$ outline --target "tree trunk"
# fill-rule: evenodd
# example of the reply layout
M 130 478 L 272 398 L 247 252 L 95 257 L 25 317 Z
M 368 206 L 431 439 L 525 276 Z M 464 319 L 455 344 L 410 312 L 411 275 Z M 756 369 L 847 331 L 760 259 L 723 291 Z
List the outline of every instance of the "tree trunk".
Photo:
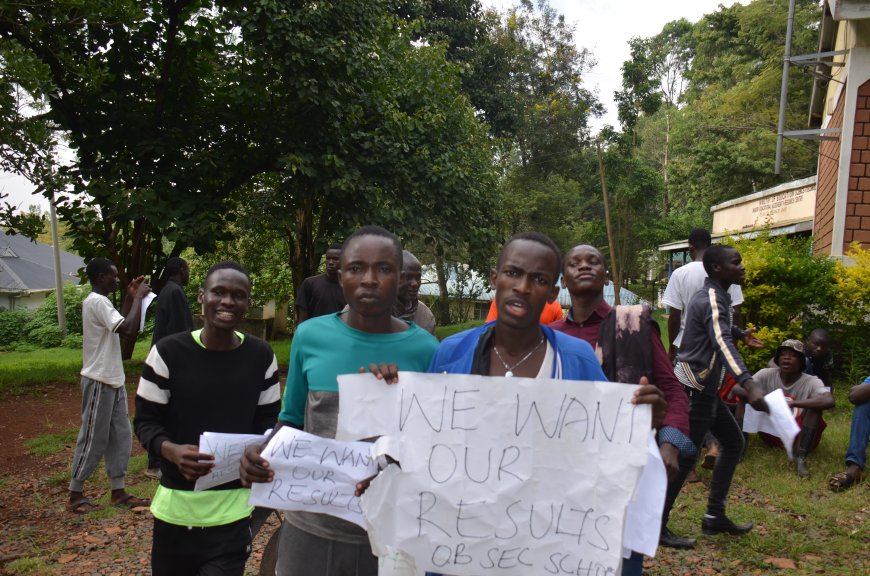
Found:
M 449 298 L 447 282 L 447 270 L 444 260 L 442 244 L 436 241 L 435 250 L 435 265 L 439 290 L 439 296 L 436 302 L 436 311 L 435 313 L 438 325 L 443 326 L 450 324 Z

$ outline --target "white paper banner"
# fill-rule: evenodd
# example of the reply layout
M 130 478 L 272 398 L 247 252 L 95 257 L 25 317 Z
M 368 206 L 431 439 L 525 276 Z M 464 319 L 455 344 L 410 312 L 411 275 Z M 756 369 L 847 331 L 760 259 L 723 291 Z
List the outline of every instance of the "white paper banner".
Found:
M 748 433 L 763 432 L 777 436 L 784 444 L 789 460 L 793 460 L 793 441 L 800 432 L 800 428 L 796 421 L 781 389 L 777 389 L 764 396 L 770 413 L 756 411 L 751 405 L 747 404 L 745 409 L 743 425 L 743 431 Z
M 150 292 L 144 296 L 141 301 L 140 318 L 139 332 L 143 332 L 146 319 L 146 313 L 147 309 L 151 303 L 157 296 L 154 292 Z
M 357 482 L 375 475 L 377 467 L 372 451 L 373 444 L 364 442 L 343 442 L 320 437 L 286 426 L 275 434 L 260 454 L 276 474 L 272 482 L 253 484 L 249 501 L 250 505 L 283 510 L 323 513 L 342 518 L 365 528 L 359 497 L 353 496 Z
M 397 437 L 395 457 L 402 466 L 389 466 L 372 484 L 361 500 L 374 548 L 401 550 L 413 557 L 417 569 L 457 575 L 560 573 L 615 574 L 619 570 L 625 513 L 647 460 L 651 413 L 648 406 L 635 407 L 630 401 L 636 386 L 609 383 L 411 373 L 401 372 L 398 385 L 388 386 L 369 374 L 339 376 L 341 404 L 337 434 L 347 439 L 386 434 Z
M 199 445 L 199 452 L 214 455 L 214 466 L 210 473 L 197 479 L 195 484 L 194 491 L 200 491 L 240 479 L 240 459 L 246 447 L 250 445 L 264 443 L 269 432 L 264 435 L 230 434 L 223 433 L 205 432 L 200 436 Z

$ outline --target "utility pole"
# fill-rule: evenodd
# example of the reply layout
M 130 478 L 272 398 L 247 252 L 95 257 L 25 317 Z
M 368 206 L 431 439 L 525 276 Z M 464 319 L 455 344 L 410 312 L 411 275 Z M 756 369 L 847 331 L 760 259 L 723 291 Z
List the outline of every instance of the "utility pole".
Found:
M 52 193 L 50 200 L 50 217 L 53 247 L 54 267 L 56 290 L 57 313 L 58 323 L 61 338 L 65 338 L 67 334 L 67 329 L 65 315 L 64 294 L 63 287 L 62 274 L 60 264 L 60 255 L 58 225 L 55 207 L 54 193 Z
M 618 267 L 618 260 L 615 249 L 615 244 L 612 231 L 605 172 L 601 150 L 600 142 L 596 142 L 597 153 L 601 183 L 605 215 L 605 219 L 610 255 L 610 259 L 614 288 L 614 305 L 620 305 L 620 300 L 621 279 Z

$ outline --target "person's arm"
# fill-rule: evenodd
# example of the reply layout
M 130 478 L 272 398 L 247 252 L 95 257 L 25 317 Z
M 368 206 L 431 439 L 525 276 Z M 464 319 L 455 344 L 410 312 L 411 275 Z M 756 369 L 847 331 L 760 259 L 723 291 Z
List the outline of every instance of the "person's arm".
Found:
M 279 378 L 277 360 L 273 352 L 265 373 L 255 414 L 254 428 L 258 433 L 262 433 L 272 427 L 278 418 L 281 406 L 281 399 Z
M 823 393 L 815 395 L 807 399 L 799 400 L 792 400 L 789 406 L 804 409 L 827 410 L 833 408 L 835 405 L 835 400 L 833 396 L 830 392 L 823 392 Z
M 151 291 L 149 286 L 144 280 L 144 276 L 140 276 L 131 281 L 127 288 L 127 295 L 121 313 L 125 320 L 115 329 L 115 333 L 131 338 L 135 338 L 138 333 L 141 315 L 141 303 L 143 298 Z
M 173 334 L 188 331 L 193 329 L 193 321 L 188 302 L 183 289 L 180 286 L 170 292 L 164 315 L 165 326 L 164 330 L 165 334 Z M 161 298 L 158 298 L 158 307 L 161 303 Z
M 240 460 L 240 478 L 243 486 L 250 487 L 252 483 L 270 482 L 274 476 L 267 460 L 260 455 L 262 451 L 269 441 L 282 427 L 287 426 L 302 430 L 304 426 L 304 414 L 308 393 L 308 386 L 303 369 L 303 362 L 301 349 L 304 345 L 304 328 L 302 333 L 297 332 L 291 349 L 288 373 L 283 400 L 283 410 L 278 414 L 278 418 L 269 437 L 260 445 L 253 445 L 246 448 Z M 264 429 L 268 428 L 267 424 Z
M 662 391 L 667 402 L 667 409 L 665 417 L 662 423 L 662 427 L 674 427 L 684 435 L 689 436 L 689 403 L 684 387 L 677 379 L 663 346 L 657 326 L 653 322 L 653 327 L 650 331 L 650 337 L 653 383 Z
M 156 346 L 151 349 L 142 372 L 135 401 L 136 413 L 134 421 L 134 430 L 140 442 L 151 454 L 158 455 L 166 461 L 174 464 L 186 480 L 193 481 L 208 473 L 213 467 L 213 455 L 201 453 L 196 445 L 173 443 L 167 427 L 170 417 L 169 403 L 171 398 L 169 374 Z M 163 366 L 158 371 L 154 366 Z
M 857 405 L 863 404 L 870 401 L 870 382 L 854 386 L 849 390 L 848 398 L 851 403 Z
M 297 327 L 303 322 L 310 318 L 310 310 L 309 312 L 310 301 L 309 288 L 310 284 L 306 278 L 300 286 L 298 295 L 295 301 L 296 325 Z
M 669 348 L 668 349 L 668 355 L 672 362 L 675 357 L 676 353 L 676 347 L 674 343 L 680 330 L 682 311 L 679 309 L 672 306 L 668 317 L 667 326 Z

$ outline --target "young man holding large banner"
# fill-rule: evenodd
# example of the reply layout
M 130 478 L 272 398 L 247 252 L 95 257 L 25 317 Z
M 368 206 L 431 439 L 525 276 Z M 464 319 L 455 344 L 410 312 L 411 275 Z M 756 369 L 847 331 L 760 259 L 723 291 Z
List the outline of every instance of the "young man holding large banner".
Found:
M 435 338 L 417 326 L 392 317 L 403 260 L 401 243 L 394 235 L 377 226 L 365 226 L 349 236 L 342 247 L 339 280 L 349 307 L 347 311 L 311 319 L 299 325 L 293 341 L 283 408 L 276 427 L 291 426 L 325 438 L 334 438 L 339 402 L 337 375 L 357 372 L 367 367 L 393 381 L 397 366 L 404 370 L 424 372 L 437 346 Z M 287 512 L 282 526 L 277 573 L 282 576 L 319 576 L 326 573 L 337 576 L 375 576 L 378 571 L 378 560 L 372 553 L 367 533 L 359 526 L 337 517 L 308 512 Z M 261 447 L 246 450 L 241 462 L 241 479 L 246 484 L 273 481 L 274 474 L 266 460 L 260 456 Z
M 496 268 L 491 273 L 490 281 L 494 289 L 498 315 L 494 323 L 463 332 L 446 339 L 439 347 L 430 367 L 430 372 L 553 379 L 607 381 L 589 344 L 582 340 L 551 329 L 538 323 L 543 306 L 555 299 L 558 293 L 557 282 L 562 268 L 561 253 L 551 239 L 539 232 L 514 235 L 503 247 Z M 666 404 L 662 392 L 654 386 L 644 385 L 635 392 L 634 403 L 653 405 L 654 421 L 662 420 Z M 642 571 L 642 556 L 638 555 L 633 561 Z
M 263 434 L 274 421 L 279 410 L 280 392 L 275 356 L 267 342 L 235 331 L 249 307 L 251 284 L 247 272 L 236 262 L 222 262 L 209 269 L 198 298 L 203 307 L 203 330 L 180 332 L 160 340 L 149 353 L 137 391 L 135 427 L 138 438 L 150 453 L 161 457 L 161 480 L 151 506 L 154 522 L 152 553 L 152 572 L 155 576 L 187 574 L 243 574 L 245 563 L 250 552 L 252 507 L 248 505 L 249 492 L 236 481 L 202 491 L 194 491 L 196 479 L 211 473 L 215 456 L 201 452 L 198 446 L 201 434 L 208 432 L 239 434 Z

